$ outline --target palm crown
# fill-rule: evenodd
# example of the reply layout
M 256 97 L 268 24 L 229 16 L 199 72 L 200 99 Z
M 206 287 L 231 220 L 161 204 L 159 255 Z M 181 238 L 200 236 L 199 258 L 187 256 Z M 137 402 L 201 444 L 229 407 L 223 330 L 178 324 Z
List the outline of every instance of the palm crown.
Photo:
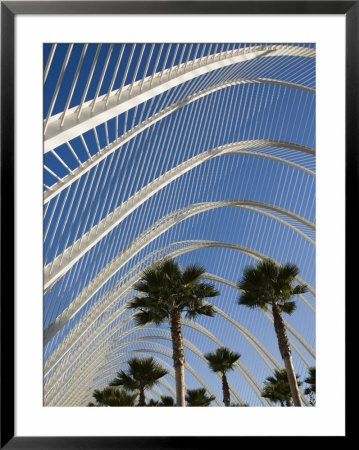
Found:
M 207 360 L 210 367 L 216 373 L 221 372 L 219 373 L 225 374 L 229 370 L 233 370 L 234 363 L 240 358 L 241 354 L 232 351 L 225 347 L 222 347 L 215 350 L 215 352 L 204 355 Z
M 167 260 L 159 264 L 156 264 L 144 271 L 141 280 L 134 285 L 134 289 L 145 295 L 135 297 L 128 305 L 128 308 L 137 309 L 141 310 L 135 314 L 135 320 L 138 325 L 144 325 L 148 323 L 160 324 L 165 320 L 170 319 L 172 313 L 176 311 L 180 313 L 184 312 L 187 319 L 194 319 L 199 315 L 214 316 L 213 306 L 204 303 L 204 298 L 218 296 L 219 293 L 212 284 L 200 281 L 200 277 L 205 273 L 204 267 L 196 264 L 187 266 L 183 271 L 175 260 Z
M 123 386 L 124 390 L 135 391 L 139 391 L 139 406 L 145 406 L 145 389 L 150 388 L 156 384 L 160 378 L 167 374 L 168 372 L 155 362 L 153 357 L 147 358 L 133 358 L 128 361 L 129 366 L 129 370 L 126 372 L 122 370 L 117 374 L 117 378 L 110 383 L 110 386 Z
M 266 259 L 254 265 L 245 269 L 242 278 L 237 284 L 238 288 L 242 291 L 239 298 L 239 304 L 252 308 L 257 307 L 265 311 L 270 304 L 273 316 L 273 323 L 278 342 L 280 353 L 283 359 L 293 400 L 295 406 L 302 406 L 300 395 L 293 364 L 289 342 L 286 332 L 286 328 L 281 313 L 291 314 L 296 308 L 296 302 L 290 299 L 296 295 L 302 294 L 307 291 L 307 287 L 302 285 L 294 285 L 293 282 L 299 272 L 299 268 L 293 263 L 287 263 L 283 265 L 279 265 L 270 259 Z
M 165 369 L 155 362 L 153 357 L 148 358 L 133 358 L 128 361 L 129 369 L 127 372 L 122 370 L 117 374 L 117 378 L 110 383 L 110 386 L 122 386 L 127 390 L 133 391 L 143 389 L 150 388 L 156 384 L 159 379 L 168 373 Z
M 300 271 L 295 264 L 290 263 L 280 266 L 268 259 L 245 269 L 241 280 L 237 285 L 242 292 L 239 298 L 239 304 L 252 308 L 258 307 L 265 310 L 268 305 L 278 304 L 284 313 L 291 314 L 296 308 L 295 301 L 289 301 L 294 296 L 307 292 L 307 287 L 302 285 L 293 285 L 293 281 Z
M 267 377 L 262 395 L 262 397 L 266 397 L 275 402 L 279 402 L 282 404 L 286 403 L 289 407 L 292 396 L 287 374 L 286 369 L 280 370 L 274 370 L 274 376 Z M 297 380 L 298 385 L 299 387 L 302 383 Z M 298 379 L 298 375 L 295 376 Z
M 136 283 L 133 288 L 141 294 L 128 303 L 128 308 L 140 309 L 134 316 L 135 322 L 139 325 L 145 325 L 152 322 L 158 325 L 168 320 L 170 325 L 173 353 L 172 357 L 175 371 L 176 393 L 176 406 L 185 406 L 184 383 L 184 368 L 185 358 L 183 348 L 183 340 L 181 318 L 183 312 L 187 319 L 195 320 L 198 315 L 214 316 L 213 306 L 204 302 L 205 297 L 213 297 L 220 294 L 212 284 L 200 281 L 205 271 L 204 267 L 196 264 L 189 265 L 184 271 L 174 259 L 160 261 L 144 271 L 140 281 Z
M 222 377 L 223 403 L 224 401 L 225 406 L 230 406 L 230 395 L 229 386 L 226 375 L 226 371 L 232 370 L 235 363 L 240 357 L 241 355 L 232 351 L 225 347 L 219 347 L 215 352 L 204 355 L 206 360 L 208 361 L 209 366 L 213 371 L 217 373 L 221 373 Z
M 211 395 L 209 397 L 206 393 L 206 391 L 203 387 L 198 389 L 188 389 L 186 395 L 186 399 L 188 406 L 209 406 L 212 401 L 215 400 L 215 397 Z
M 138 394 L 129 394 L 122 390 L 111 388 L 113 387 L 107 387 L 101 390 L 96 390 L 93 392 L 93 396 L 97 402 L 98 406 L 108 406 L 112 407 L 121 406 L 133 406 L 136 398 Z M 92 403 L 88 406 L 97 406 Z

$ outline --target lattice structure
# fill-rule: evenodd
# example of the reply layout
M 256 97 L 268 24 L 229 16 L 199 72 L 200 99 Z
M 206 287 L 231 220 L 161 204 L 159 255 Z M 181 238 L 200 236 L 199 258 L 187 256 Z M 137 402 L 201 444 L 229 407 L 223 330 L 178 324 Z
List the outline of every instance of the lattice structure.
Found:
M 223 344 L 242 355 L 234 371 L 228 374 L 232 401 L 257 406 L 272 406 L 271 402 L 260 395 L 264 380 L 282 365 L 270 312 L 249 310 L 237 304 L 239 293 L 236 285 L 245 267 L 267 257 L 279 263 L 295 262 L 301 270 L 297 282 L 309 285 L 309 292 L 297 298 L 297 312 L 285 319 L 296 371 L 302 381 L 315 360 L 315 46 L 310 44 L 45 44 L 44 49 L 44 404 L 50 406 L 84 406 L 91 400 L 93 390 L 103 388 L 133 355 L 153 355 L 170 373 L 148 395 L 156 400 L 162 394 L 174 396 L 175 387 L 172 368 L 170 336 L 167 325 L 137 327 L 126 304 L 134 295 L 133 284 L 140 278 L 142 270 L 163 257 L 175 257 L 183 267 L 198 261 L 206 267 L 206 276 L 222 294 L 212 301 L 217 312 L 214 318 L 202 317 L 196 323 L 183 321 L 186 359 L 186 386 L 191 389 L 203 386 L 217 398 L 215 405 L 221 405 L 221 382 L 210 370 L 203 356 Z

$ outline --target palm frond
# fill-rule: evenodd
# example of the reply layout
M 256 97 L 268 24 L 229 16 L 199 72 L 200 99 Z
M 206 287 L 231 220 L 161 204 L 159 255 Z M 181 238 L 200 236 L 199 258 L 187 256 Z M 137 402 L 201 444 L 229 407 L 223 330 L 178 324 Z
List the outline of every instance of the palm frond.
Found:
M 204 356 L 207 360 L 210 367 L 214 372 L 219 373 L 225 374 L 229 370 L 234 370 L 234 365 L 238 359 L 242 356 L 238 353 L 234 352 L 229 349 L 225 347 L 220 347 L 214 352 L 205 354 Z
M 211 317 L 215 316 L 215 312 L 212 305 L 206 304 L 202 304 L 204 305 L 198 305 L 190 307 L 185 313 L 185 318 L 191 320 L 195 320 L 198 316 L 203 315 Z
M 282 312 L 287 314 L 290 315 L 295 311 L 297 307 L 295 301 L 285 301 L 287 302 L 283 302 L 279 303 L 280 307 Z
M 181 277 L 182 281 L 183 284 L 188 285 L 186 284 L 191 284 L 198 281 L 200 278 L 205 272 L 205 268 L 201 265 L 197 264 L 192 264 L 187 266 L 183 272 Z
M 209 406 L 211 402 L 215 400 L 215 397 L 211 395 L 209 397 L 207 394 L 205 389 L 204 388 L 201 388 L 197 389 L 188 389 L 186 392 L 186 396 L 185 398 L 187 402 L 187 405 L 191 407 L 198 406 Z
M 305 294 L 307 291 L 308 293 L 308 287 L 305 285 L 297 285 L 293 288 L 292 295 L 296 295 Z

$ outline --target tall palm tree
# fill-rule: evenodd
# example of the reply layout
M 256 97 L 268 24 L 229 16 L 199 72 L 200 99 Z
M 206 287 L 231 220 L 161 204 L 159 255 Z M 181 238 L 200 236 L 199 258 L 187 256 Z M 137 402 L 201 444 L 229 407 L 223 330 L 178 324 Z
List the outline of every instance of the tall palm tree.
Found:
M 214 316 L 214 311 L 212 305 L 203 303 L 205 298 L 220 295 L 212 284 L 199 280 L 205 272 L 204 267 L 194 264 L 182 270 L 176 261 L 170 259 L 155 264 L 143 272 L 142 277 L 133 288 L 143 295 L 136 297 L 128 303 L 128 308 L 139 309 L 135 316 L 135 320 L 138 325 L 145 325 L 151 323 L 158 325 L 168 320 L 170 324 L 173 352 L 173 360 L 175 373 L 176 391 L 176 406 L 185 406 L 184 383 L 184 367 L 185 361 L 181 321 L 182 313 L 186 319 L 195 320 L 199 315 Z
M 227 407 L 230 406 L 230 394 L 229 387 L 227 379 L 226 374 L 229 370 L 233 370 L 235 362 L 239 359 L 241 355 L 232 351 L 225 347 L 222 347 L 215 350 L 215 352 L 204 355 L 208 362 L 210 368 L 216 373 L 220 373 L 222 377 L 223 402 Z
M 186 392 L 186 396 L 185 398 L 187 402 L 187 406 L 209 406 L 212 401 L 216 399 L 213 395 L 207 396 L 206 391 L 203 387 L 198 389 L 188 389 Z
M 303 381 L 308 384 L 309 384 L 309 388 L 308 386 L 304 391 L 305 395 L 309 397 L 310 404 L 315 407 L 316 399 L 316 368 L 314 367 L 310 367 L 308 371 L 308 377 Z
M 87 406 L 108 406 L 112 407 L 121 406 L 134 406 L 136 398 L 138 394 L 129 394 L 123 390 L 115 389 L 111 387 L 107 387 L 102 390 L 96 390 L 93 392 L 93 396 L 97 403 L 95 404 L 91 402 Z
M 139 401 L 138 406 L 146 406 L 145 397 L 145 390 L 152 387 L 157 383 L 159 379 L 166 375 L 168 372 L 157 363 L 155 362 L 153 357 L 147 358 L 133 358 L 128 361 L 129 368 L 127 372 L 122 370 L 117 373 L 117 377 L 110 383 L 110 386 L 123 386 L 124 389 L 130 391 L 139 391 Z
M 289 263 L 282 266 L 277 265 L 272 261 L 267 259 L 259 263 L 244 270 L 242 280 L 238 282 L 238 287 L 242 292 L 239 298 L 239 304 L 252 308 L 258 307 L 264 309 L 271 306 L 274 321 L 274 326 L 278 341 L 279 348 L 287 373 L 294 404 L 296 406 L 302 406 L 292 360 L 291 352 L 287 335 L 283 319 L 281 313 L 292 314 L 296 308 L 295 300 L 291 300 L 294 296 L 307 292 L 307 287 L 300 285 L 293 285 L 293 281 L 300 271 L 295 264 Z
M 265 383 L 263 391 L 262 396 L 269 399 L 275 403 L 279 403 L 283 406 L 292 406 L 291 402 L 292 396 L 290 386 L 288 380 L 286 369 L 282 369 L 280 370 L 275 370 L 274 376 L 267 377 Z M 303 383 L 297 380 L 298 387 Z M 298 379 L 298 375 L 296 375 L 296 379 Z

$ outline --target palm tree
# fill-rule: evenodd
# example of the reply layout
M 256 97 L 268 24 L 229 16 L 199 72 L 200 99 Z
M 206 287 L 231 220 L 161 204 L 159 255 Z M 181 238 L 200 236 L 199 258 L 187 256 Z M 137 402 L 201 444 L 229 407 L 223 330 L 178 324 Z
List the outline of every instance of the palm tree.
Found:
M 169 396 L 161 396 L 161 403 L 160 401 L 159 406 L 164 406 L 171 407 L 175 406 L 175 403 L 173 397 Z
M 209 406 L 212 401 L 216 399 L 213 395 L 207 396 L 206 391 L 203 387 L 198 389 L 188 389 L 186 392 L 186 396 L 185 398 L 187 402 L 187 406 Z
M 204 355 L 208 362 L 209 366 L 213 372 L 221 374 L 222 378 L 223 402 L 227 407 L 230 406 L 230 396 L 229 387 L 226 375 L 227 372 L 234 369 L 234 363 L 239 359 L 241 355 L 232 351 L 225 347 L 222 347 L 217 349 L 214 353 L 209 353 Z
M 309 388 L 308 386 L 304 391 L 305 395 L 309 397 L 310 404 L 315 407 L 316 399 L 316 368 L 314 367 L 310 367 L 308 373 L 308 377 L 303 381 L 308 384 L 309 384 Z
M 108 406 L 112 407 L 121 406 L 134 406 L 137 395 L 138 394 L 134 394 L 130 395 L 123 390 L 115 389 L 111 387 L 107 387 L 102 390 L 96 390 L 93 392 L 93 396 L 95 399 L 97 404 L 90 402 L 87 406 Z
M 272 261 L 267 259 L 251 267 L 247 267 L 244 271 L 242 280 L 237 283 L 238 287 L 242 292 L 239 298 L 239 304 L 252 308 L 258 307 L 262 309 L 267 309 L 267 305 L 271 305 L 274 322 L 274 326 L 278 341 L 279 348 L 287 373 L 294 404 L 296 406 L 302 406 L 292 360 L 291 352 L 284 322 L 281 313 L 292 314 L 296 308 L 295 301 L 291 300 L 293 296 L 307 292 L 307 287 L 300 285 L 293 285 L 293 281 L 300 271 L 295 264 L 289 263 L 282 266 L 277 265 Z
M 174 399 L 170 396 L 165 396 L 163 395 L 159 398 L 161 398 L 161 401 L 157 401 L 152 399 L 151 398 L 147 405 L 148 406 L 152 407 L 157 406 L 175 406 L 174 401 Z
M 292 406 L 291 402 L 292 396 L 290 386 L 288 380 L 286 369 L 282 369 L 280 370 L 275 370 L 274 376 L 267 377 L 265 383 L 263 391 L 262 396 L 269 399 L 275 403 L 280 403 L 283 408 L 284 405 L 288 406 Z M 303 384 L 297 380 L 298 387 Z M 296 375 L 296 379 L 299 377 Z
M 138 406 L 146 406 L 145 397 L 145 390 L 155 385 L 161 377 L 165 376 L 168 372 L 157 363 L 155 362 L 153 357 L 147 358 L 133 358 L 128 361 L 129 369 L 127 372 L 122 370 L 118 372 L 117 376 L 110 384 L 110 386 L 123 386 L 124 389 L 130 391 L 139 391 L 139 401 Z
M 173 352 L 173 360 L 175 373 L 176 391 L 176 406 L 185 406 L 184 385 L 184 367 L 185 361 L 181 321 L 182 313 L 186 319 L 195 320 L 199 315 L 214 316 L 214 311 L 212 305 L 203 303 L 205 298 L 220 295 L 212 284 L 200 281 L 201 276 L 205 273 L 204 267 L 194 264 L 182 270 L 176 260 L 166 260 L 155 264 L 143 272 L 142 277 L 133 288 L 143 295 L 136 297 L 128 303 L 128 308 L 139 309 L 135 316 L 136 325 L 145 325 L 151 323 L 158 325 L 168 320 L 170 324 Z

